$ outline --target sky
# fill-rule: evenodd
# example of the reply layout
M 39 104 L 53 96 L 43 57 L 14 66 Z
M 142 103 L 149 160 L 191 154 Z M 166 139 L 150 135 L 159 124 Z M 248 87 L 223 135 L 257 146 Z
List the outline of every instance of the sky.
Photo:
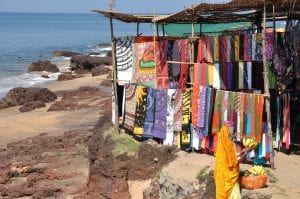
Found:
M 108 9 L 110 0 L 0 0 L 0 12 L 32 12 L 71 13 L 89 13 L 93 9 Z M 203 2 L 208 2 L 212 3 L 217 2 L 225 2 L 230 0 L 164 0 L 116 0 L 113 10 L 128 13 L 173 13 L 182 10 L 186 6 L 196 5 Z

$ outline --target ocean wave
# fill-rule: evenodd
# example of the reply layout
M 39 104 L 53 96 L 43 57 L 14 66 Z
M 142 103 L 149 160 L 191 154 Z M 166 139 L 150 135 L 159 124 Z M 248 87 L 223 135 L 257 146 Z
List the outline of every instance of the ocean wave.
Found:
M 57 80 L 57 78 L 60 73 L 47 73 L 49 77 L 50 78 L 44 78 L 40 76 L 44 73 L 42 72 L 38 72 L 36 73 L 25 73 L 20 75 L 12 76 L 4 78 L 0 78 L 0 98 L 4 97 L 8 91 L 16 87 L 30 87 L 41 86 L 44 84 L 49 83 L 53 81 Z

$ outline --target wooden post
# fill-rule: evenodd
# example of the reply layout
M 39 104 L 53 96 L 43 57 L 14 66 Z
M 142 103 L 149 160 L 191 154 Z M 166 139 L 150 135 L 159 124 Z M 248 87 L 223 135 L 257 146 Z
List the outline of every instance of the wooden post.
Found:
M 266 95 L 270 95 L 269 88 L 269 83 L 268 72 L 269 70 L 266 55 L 266 35 L 265 37 L 266 29 L 266 3 L 264 0 L 264 9 L 263 20 L 263 24 L 262 41 L 263 55 L 264 81 L 264 92 Z M 265 97 L 265 106 L 267 117 L 268 135 L 269 135 L 270 151 L 271 155 L 270 156 L 270 160 L 271 168 L 273 168 L 275 167 L 274 160 L 274 155 L 272 137 L 271 119 L 270 104 L 270 97 Z
M 162 30 L 163 38 L 165 35 L 165 26 L 166 25 L 162 24 Z
M 138 21 L 137 23 L 137 35 L 141 34 L 140 33 L 139 31 L 139 27 L 140 23 Z
M 113 30 L 113 26 L 112 17 L 110 17 L 110 26 L 111 40 L 112 54 L 112 58 L 113 76 L 113 86 L 115 102 L 114 104 L 115 106 L 115 127 L 117 132 L 119 132 L 119 112 L 118 101 L 117 84 L 117 73 L 116 56 L 116 51 L 115 40 Z

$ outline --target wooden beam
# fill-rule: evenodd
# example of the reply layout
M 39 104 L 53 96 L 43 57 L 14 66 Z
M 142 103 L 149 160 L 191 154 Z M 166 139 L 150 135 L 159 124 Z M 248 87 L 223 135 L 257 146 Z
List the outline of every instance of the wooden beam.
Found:
M 116 132 L 120 133 L 119 132 L 119 112 L 118 101 L 117 84 L 117 72 L 116 55 L 116 50 L 114 34 L 113 30 L 113 26 L 112 17 L 110 17 L 110 28 L 111 40 L 112 54 L 112 58 L 113 76 L 113 86 L 114 94 L 115 102 L 114 100 L 115 110 L 115 124 Z

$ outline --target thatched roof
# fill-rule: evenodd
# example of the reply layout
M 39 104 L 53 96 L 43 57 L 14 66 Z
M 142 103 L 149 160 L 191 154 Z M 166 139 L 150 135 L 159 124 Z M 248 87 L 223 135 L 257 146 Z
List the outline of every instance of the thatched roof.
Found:
M 105 17 L 115 19 L 128 23 L 135 22 L 135 23 L 139 22 L 140 23 L 153 23 L 154 15 L 146 15 L 130 14 L 122 13 L 114 11 L 106 10 L 92 10 L 92 12 L 95 12 L 101 14 Z M 164 17 L 167 15 L 160 15 L 156 17 Z
M 260 16 L 264 5 L 264 0 L 233 0 L 233 1 L 226 3 L 213 4 L 207 3 L 202 3 L 194 7 L 186 9 L 172 15 L 167 16 L 163 18 L 156 18 L 155 21 L 159 23 L 191 23 L 195 22 L 216 23 L 228 22 L 239 21 L 252 21 L 256 18 Z M 295 11 L 299 11 L 295 14 L 299 17 L 300 5 L 300 0 L 266 0 L 266 5 L 267 11 L 271 16 L 273 4 L 278 16 L 282 16 L 286 15 L 292 6 L 291 2 L 295 2 L 293 9 Z M 251 11 L 251 13 L 247 12 Z

